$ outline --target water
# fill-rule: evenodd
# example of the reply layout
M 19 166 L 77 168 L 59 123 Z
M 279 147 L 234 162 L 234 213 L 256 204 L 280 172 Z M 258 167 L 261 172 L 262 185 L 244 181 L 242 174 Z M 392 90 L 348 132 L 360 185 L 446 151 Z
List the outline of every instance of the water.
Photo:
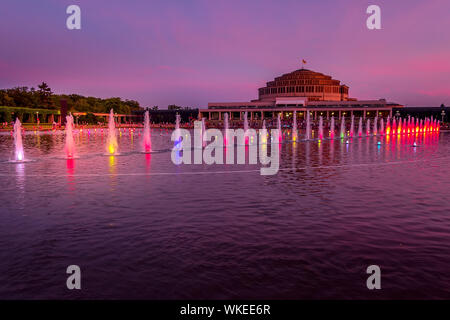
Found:
M 375 117 L 374 120 L 373 129 L 372 133 L 373 131 L 373 135 L 377 135 L 378 131 L 378 117 Z
M 306 112 L 306 134 L 305 138 L 306 140 L 310 140 L 311 138 L 311 125 L 310 116 L 310 112 L 308 112 L 310 111 Z
M 293 141 L 297 141 L 298 139 L 298 135 L 297 120 L 297 116 L 296 111 L 294 111 L 293 116 L 292 134 L 292 139 Z
M 362 117 L 359 118 L 358 133 L 358 137 L 362 137 L 362 119 L 363 121 Z
M 277 120 L 277 129 L 279 133 L 279 142 L 280 144 L 282 140 L 282 136 L 281 119 L 281 115 L 282 114 L 278 113 Z
M 0 227 L 0 299 L 80 298 L 110 299 L 114 298 L 147 299 L 307 298 L 318 299 L 355 298 L 372 299 L 395 298 L 450 298 L 450 206 L 447 201 L 450 170 L 450 133 L 403 136 L 382 136 L 351 139 L 349 144 L 334 140 L 280 143 L 281 160 L 279 173 L 274 176 L 260 176 L 258 165 L 173 165 L 167 150 L 171 148 L 170 133 L 151 137 L 153 153 L 141 154 L 142 139 L 131 134 L 117 135 L 121 155 L 107 156 L 102 151 L 108 138 L 99 132 L 73 130 L 78 159 L 64 159 L 65 138 L 63 132 L 23 135 L 23 145 L 30 162 L 15 164 L 8 162 L 14 152 L 14 138 L 8 133 L 0 133 L 1 222 Z M 366 267 L 372 264 L 380 265 L 382 272 L 382 290 L 375 292 L 366 289 Z M 66 267 L 72 264 L 80 265 L 82 272 L 82 291 L 66 290 Z
M 70 159 L 75 157 L 75 147 L 73 135 L 73 131 L 74 121 L 73 117 L 70 113 L 66 118 L 65 133 L 65 145 L 66 157 Z
M 227 138 L 229 130 L 229 120 L 228 113 L 225 113 L 224 116 L 224 145 L 227 145 L 228 143 Z
M 202 147 L 205 147 L 206 145 L 206 129 L 205 118 L 202 118 L 201 125 L 201 133 L 202 131 L 201 135 Z
M 318 130 L 319 140 L 322 140 L 324 138 L 323 125 L 323 118 L 321 115 L 319 118 L 319 128 Z
M 151 136 L 150 119 L 149 112 L 147 109 L 144 114 L 144 122 L 143 141 L 143 151 L 147 153 L 151 152 L 152 151 L 151 140 Z
M 115 122 L 114 117 L 114 112 L 112 108 L 110 111 L 108 126 L 108 127 L 107 150 L 109 154 L 117 154 L 118 152 L 118 146 L 116 132 Z
M 14 157 L 15 161 L 22 161 L 26 158 L 24 158 L 24 154 L 22 138 L 22 128 L 20 120 L 17 117 L 14 126 L 14 130 L 13 134 L 14 140 L 14 145 L 15 155 Z
M 330 138 L 333 139 L 334 139 L 335 131 L 335 125 L 334 116 L 331 117 L 330 132 Z
M 345 138 L 346 127 L 345 122 L 345 118 L 343 115 L 341 119 L 340 132 L 340 137 L 341 139 Z
M 353 138 L 354 134 L 354 115 L 352 115 L 351 118 L 350 134 L 350 137 Z

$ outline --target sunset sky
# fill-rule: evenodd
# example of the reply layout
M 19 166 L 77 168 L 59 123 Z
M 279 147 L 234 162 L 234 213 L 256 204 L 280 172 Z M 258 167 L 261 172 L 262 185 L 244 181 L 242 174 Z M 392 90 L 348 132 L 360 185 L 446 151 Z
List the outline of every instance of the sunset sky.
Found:
M 19 86 L 34 86 L 45 80 L 55 93 L 76 93 L 101 97 L 119 96 L 123 98 L 137 100 L 144 106 L 158 105 L 164 109 L 169 104 L 205 108 L 208 102 L 227 101 L 246 101 L 257 98 L 257 89 L 275 77 L 301 67 L 301 58 L 307 61 L 306 68 L 333 76 L 350 87 L 350 96 L 360 99 L 377 99 L 382 98 L 410 106 L 438 106 L 442 103 L 450 106 L 450 0 L 369 1 L 353 0 L 289 1 L 242 0 L 120 1 L 3 0 L 0 12 L 0 88 Z M 371 3 L 381 6 L 382 30 L 368 30 L 366 26 L 366 9 Z M 66 26 L 66 6 L 76 4 L 81 7 L 82 30 L 68 30 Z

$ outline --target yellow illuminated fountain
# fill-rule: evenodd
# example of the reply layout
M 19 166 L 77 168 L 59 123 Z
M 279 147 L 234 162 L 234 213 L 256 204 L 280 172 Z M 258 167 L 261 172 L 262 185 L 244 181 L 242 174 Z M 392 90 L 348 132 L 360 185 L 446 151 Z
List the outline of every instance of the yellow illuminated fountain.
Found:
M 110 111 L 108 127 L 107 148 L 107 153 L 111 155 L 118 154 L 118 144 L 117 140 L 115 123 L 114 118 L 114 113 L 112 108 Z

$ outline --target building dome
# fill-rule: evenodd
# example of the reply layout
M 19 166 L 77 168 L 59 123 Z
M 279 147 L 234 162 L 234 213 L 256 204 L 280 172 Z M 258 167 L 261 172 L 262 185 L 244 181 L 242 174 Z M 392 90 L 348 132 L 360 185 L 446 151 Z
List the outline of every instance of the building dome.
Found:
M 259 89 L 259 101 L 274 101 L 278 97 L 307 97 L 308 101 L 348 101 L 348 86 L 341 84 L 339 80 L 332 79 L 332 77 L 324 74 L 306 69 L 299 69 L 276 78 L 273 81 L 267 82 L 267 86 Z

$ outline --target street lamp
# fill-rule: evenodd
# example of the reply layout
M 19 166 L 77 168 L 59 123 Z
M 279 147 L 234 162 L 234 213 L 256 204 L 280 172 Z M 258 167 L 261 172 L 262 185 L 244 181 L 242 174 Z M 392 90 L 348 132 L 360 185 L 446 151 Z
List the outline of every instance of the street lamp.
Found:
M 36 112 L 37 118 L 36 116 L 37 124 L 38 126 L 39 124 L 39 112 Z

